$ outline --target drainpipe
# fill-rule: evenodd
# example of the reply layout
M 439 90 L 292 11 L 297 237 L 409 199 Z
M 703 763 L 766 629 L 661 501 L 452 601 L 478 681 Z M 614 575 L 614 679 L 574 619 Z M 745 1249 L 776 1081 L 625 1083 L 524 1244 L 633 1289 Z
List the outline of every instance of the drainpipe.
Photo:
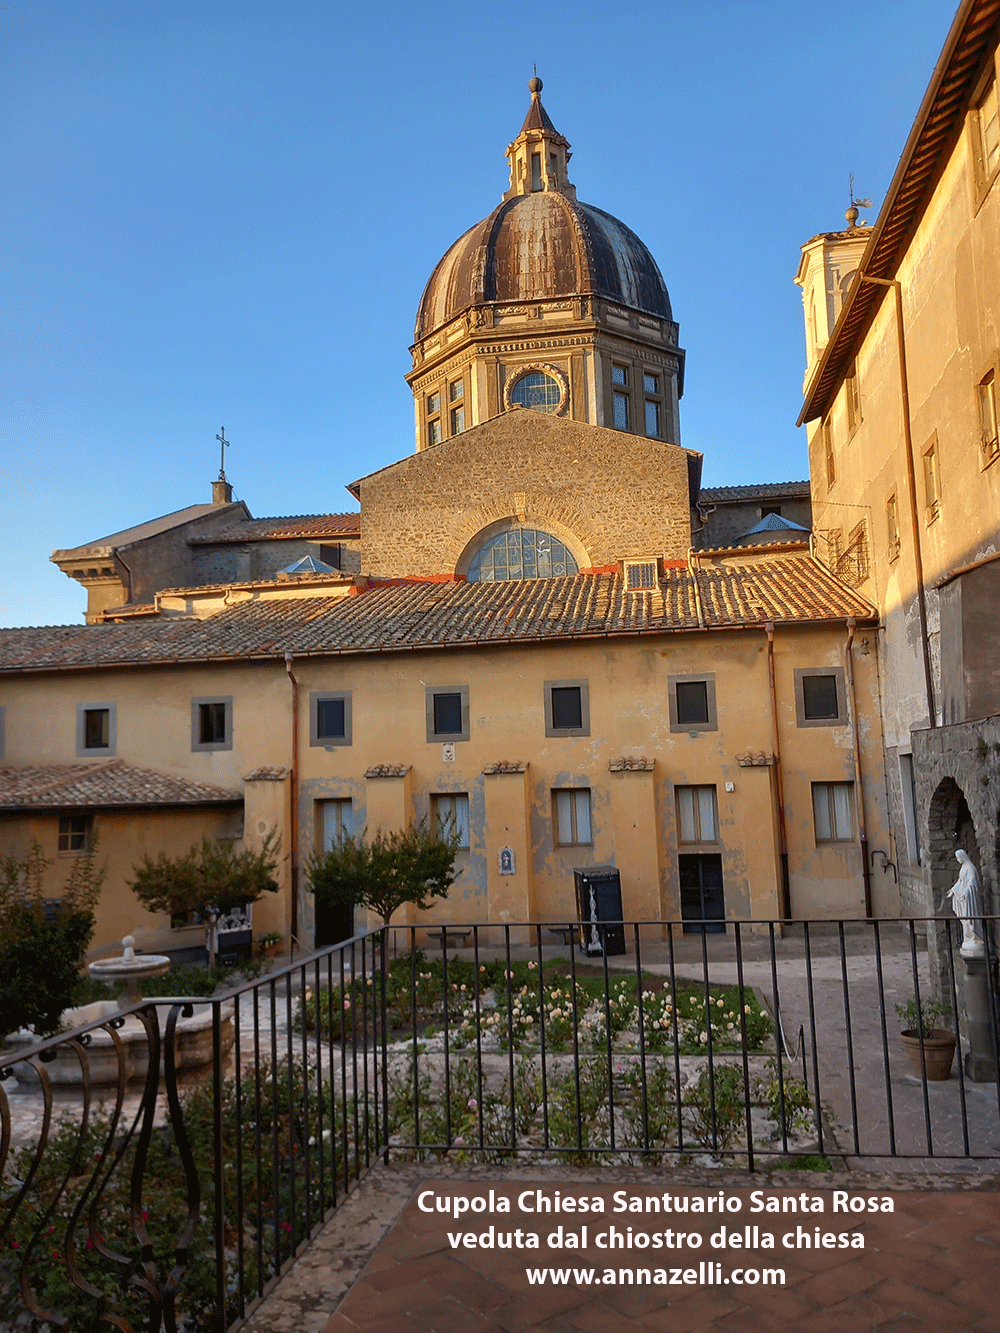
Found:
M 908 493 L 910 509 L 914 564 L 926 699 L 930 729 L 937 726 L 930 658 L 920 526 L 919 520 L 905 346 L 901 284 L 898 280 L 878 278 L 861 273 L 860 281 L 893 288 L 900 384 L 902 424 L 905 447 Z
M 781 878 L 781 889 L 779 906 L 782 918 L 787 919 L 791 918 L 787 839 L 778 718 L 774 659 L 774 622 L 768 622 L 764 627 L 768 642 L 768 666 L 776 788 L 778 811 Z
M 298 862 L 298 777 L 299 757 L 298 682 L 292 669 L 293 655 L 287 652 L 284 657 L 285 668 L 292 688 L 292 761 L 290 777 L 290 839 L 291 843 L 290 860 L 291 886 L 291 955 L 293 959 L 297 943 L 298 923 L 298 897 L 299 885 Z
M 857 621 L 852 617 L 847 620 L 848 636 L 846 646 L 846 667 L 853 736 L 855 782 L 856 787 L 860 846 L 862 857 L 865 914 L 868 919 L 873 917 L 871 881 L 864 796 L 862 782 L 860 739 L 853 661 L 853 644 Z

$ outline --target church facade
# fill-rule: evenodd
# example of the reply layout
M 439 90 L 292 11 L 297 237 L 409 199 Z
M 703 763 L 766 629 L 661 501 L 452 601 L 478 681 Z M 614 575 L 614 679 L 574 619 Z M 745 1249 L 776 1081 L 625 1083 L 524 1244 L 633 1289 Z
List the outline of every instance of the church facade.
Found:
M 418 308 L 412 368 L 416 452 L 349 484 L 359 513 L 256 520 L 217 482 L 212 503 L 52 557 L 92 595 L 85 625 L 5 631 L 0 681 L 6 724 L 0 833 L 13 851 L 34 835 L 63 867 L 97 838 L 110 869 L 97 932 L 102 940 L 131 931 L 145 948 L 182 947 L 193 928 L 146 915 L 126 888 L 131 867 L 169 825 L 168 851 L 203 832 L 240 835 L 252 846 L 274 828 L 283 839 L 282 894 L 256 907 L 255 930 L 277 929 L 303 947 L 328 942 L 343 926 L 318 917 L 308 889 L 308 859 L 341 835 L 428 821 L 459 831 L 459 876 L 451 896 L 413 924 L 575 920 L 574 871 L 608 865 L 620 872 L 625 917 L 644 921 L 815 918 L 896 915 L 879 704 L 878 612 L 865 594 L 815 555 L 803 482 L 701 491 L 701 457 L 679 442 L 684 358 L 666 287 L 649 250 L 622 222 L 577 200 L 568 173 L 569 145 L 549 119 L 534 79 L 527 118 L 507 153 L 511 181 L 497 209 L 453 244 L 431 276 Z

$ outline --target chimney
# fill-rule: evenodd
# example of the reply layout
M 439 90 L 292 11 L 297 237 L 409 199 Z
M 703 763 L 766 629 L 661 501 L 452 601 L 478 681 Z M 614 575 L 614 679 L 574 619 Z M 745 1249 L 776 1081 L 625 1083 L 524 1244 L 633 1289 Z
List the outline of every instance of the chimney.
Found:
M 223 476 L 212 482 L 212 504 L 215 506 L 220 506 L 232 503 L 232 487 Z

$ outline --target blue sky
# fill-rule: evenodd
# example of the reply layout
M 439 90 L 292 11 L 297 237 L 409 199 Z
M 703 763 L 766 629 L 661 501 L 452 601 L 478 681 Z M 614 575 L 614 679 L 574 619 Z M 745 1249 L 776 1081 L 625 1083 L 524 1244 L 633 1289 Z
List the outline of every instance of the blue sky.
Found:
M 232 441 L 226 472 L 255 516 L 354 509 L 343 484 L 413 450 L 413 403 L 404 381 L 417 301 L 434 263 L 457 236 L 494 207 L 507 183 L 503 153 L 528 108 L 527 80 L 537 62 L 546 110 L 574 147 L 570 172 L 581 199 L 616 214 L 644 239 L 662 268 L 688 357 L 681 443 L 705 452 L 705 485 L 805 477 L 805 433 L 795 429 L 804 367 L 801 300 L 792 280 L 806 238 L 842 226 L 850 172 L 873 222 L 954 14 L 955 0 L 866 0 L 865 5 L 671 0 L 649 7 L 519 0 L 491 9 L 455 4 L 186 3 L 41 0 L 0 6 L 3 221 L 3 509 L 8 575 L 0 584 L 0 625 L 70 623 L 81 620 L 85 593 L 47 561 L 49 554 L 210 497 L 220 425 Z

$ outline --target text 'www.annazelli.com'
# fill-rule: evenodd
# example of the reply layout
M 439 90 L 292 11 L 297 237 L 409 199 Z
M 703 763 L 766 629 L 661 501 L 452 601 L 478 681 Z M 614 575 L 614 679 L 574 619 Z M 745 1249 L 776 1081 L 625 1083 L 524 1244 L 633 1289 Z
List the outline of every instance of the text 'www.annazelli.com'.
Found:
M 697 1267 L 681 1268 L 557 1268 L 525 1269 L 529 1285 L 573 1285 L 577 1286 L 600 1285 L 781 1285 L 785 1285 L 785 1271 L 781 1268 L 735 1268 L 724 1274 L 721 1264 L 713 1261 L 700 1261 Z

